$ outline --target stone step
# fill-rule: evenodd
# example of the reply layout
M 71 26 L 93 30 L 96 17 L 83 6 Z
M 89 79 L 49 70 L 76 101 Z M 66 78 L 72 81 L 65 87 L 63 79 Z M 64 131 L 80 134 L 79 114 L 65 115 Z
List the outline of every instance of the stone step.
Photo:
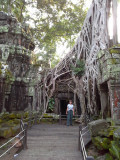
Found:
M 26 159 L 33 160 L 82 160 L 82 156 L 80 152 L 79 150 L 78 152 L 78 130 L 79 130 L 78 126 L 73 126 L 68 127 L 64 125 L 52 124 L 49 125 L 45 124 L 41 124 L 39 125 L 33 126 L 31 130 L 28 131 L 28 150 L 25 150 L 20 153 L 15 159 L 18 160 L 28 160 Z

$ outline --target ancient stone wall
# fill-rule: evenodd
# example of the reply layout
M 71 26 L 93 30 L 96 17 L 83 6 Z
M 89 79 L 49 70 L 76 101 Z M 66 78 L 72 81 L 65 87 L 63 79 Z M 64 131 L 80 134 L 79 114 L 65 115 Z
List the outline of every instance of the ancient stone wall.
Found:
M 0 65 L 0 96 L 0 112 L 3 110 L 11 111 L 15 110 L 16 111 L 23 110 L 26 108 L 32 108 L 33 106 L 33 99 L 34 91 L 29 92 L 30 88 L 33 87 L 32 90 L 34 90 L 34 87 L 32 81 L 34 74 L 34 68 L 31 63 L 31 54 L 35 47 L 34 42 L 33 44 L 31 33 L 28 25 L 19 23 L 16 18 L 3 12 L 0 12 Z
M 99 85 L 101 98 L 103 116 L 105 114 L 108 114 L 108 116 L 112 116 L 113 119 L 120 119 L 120 49 L 119 45 L 116 45 L 108 50 L 102 51 L 101 50 L 98 54 L 98 63 L 99 67 L 98 82 Z

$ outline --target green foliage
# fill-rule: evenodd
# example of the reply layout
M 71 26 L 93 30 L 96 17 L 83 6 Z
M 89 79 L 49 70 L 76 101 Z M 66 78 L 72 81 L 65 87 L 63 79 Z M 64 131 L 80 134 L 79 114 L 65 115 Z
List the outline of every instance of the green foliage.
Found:
M 80 31 L 83 24 L 84 19 L 86 15 L 86 11 L 84 10 L 83 9 L 84 5 L 84 1 L 82 0 L 77 2 L 79 3 L 76 5 L 70 0 L 38 0 L 38 6 L 39 12 L 41 16 L 39 19 L 35 20 L 35 23 L 37 23 L 36 27 L 33 32 L 34 32 L 35 37 L 37 38 L 40 43 L 40 45 L 39 46 L 42 51 L 40 54 L 43 59 L 49 64 L 51 63 L 51 66 L 53 66 L 59 62 L 59 58 L 58 57 L 55 61 L 54 57 L 56 57 L 56 47 L 59 42 L 67 42 L 68 46 L 68 48 L 72 48 L 72 47 L 74 44 L 76 37 L 76 36 L 79 32 Z M 44 65 L 44 60 L 43 62 L 43 67 Z
M 105 157 L 105 160 L 113 160 L 113 158 L 108 152 Z
M 53 112 L 54 108 L 55 102 L 54 98 L 51 98 L 49 101 L 48 106 L 48 110 L 51 112 Z
M 108 150 L 110 147 L 110 139 L 106 138 L 102 138 L 98 136 L 96 137 L 92 137 L 92 141 L 95 146 L 100 150 Z
M 84 74 L 85 68 L 85 64 L 83 60 L 77 60 L 76 66 L 71 66 L 71 69 L 76 76 L 80 77 Z
M 109 150 L 112 155 L 119 160 L 120 160 L 120 147 L 115 143 L 117 142 L 113 141 L 111 143 L 111 148 Z
M 26 21 L 30 24 L 32 23 L 33 28 L 31 29 L 32 31 L 32 36 L 35 40 L 37 46 L 38 46 L 39 50 L 37 58 L 37 62 L 40 58 L 40 64 L 41 68 L 52 68 L 58 63 L 60 59 L 58 55 L 57 57 L 56 51 L 57 45 L 60 42 L 65 42 L 69 45 L 66 47 L 71 48 L 73 46 L 78 33 L 79 33 L 83 24 L 86 14 L 85 6 L 84 5 L 84 0 L 78 0 L 77 4 L 73 3 L 73 1 L 69 0 L 5 0 L 1 0 L 0 3 L 0 11 L 11 12 L 19 21 L 23 23 Z M 31 11 L 29 13 L 28 8 L 31 7 Z M 30 13 L 32 10 L 33 14 Z

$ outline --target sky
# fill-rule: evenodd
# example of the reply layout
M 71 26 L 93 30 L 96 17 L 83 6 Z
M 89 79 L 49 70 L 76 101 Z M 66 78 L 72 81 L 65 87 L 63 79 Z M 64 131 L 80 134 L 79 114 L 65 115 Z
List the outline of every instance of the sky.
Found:
M 118 27 L 117 25 L 118 28 L 118 41 L 120 44 L 120 28 L 119 30 L 120 26 L 120 12 L 119 14 L 120 10 L 120 2 L 118 5 L 118 9 L 117 10 L 118 14 L 116 15 L 118 15 L 117 20 L 118 18 L 117 23 Z M 113 34 L 113 17 L 111 16 L 109 20 L 109 24 L 108 25 L 110 37 L 112 40 Z

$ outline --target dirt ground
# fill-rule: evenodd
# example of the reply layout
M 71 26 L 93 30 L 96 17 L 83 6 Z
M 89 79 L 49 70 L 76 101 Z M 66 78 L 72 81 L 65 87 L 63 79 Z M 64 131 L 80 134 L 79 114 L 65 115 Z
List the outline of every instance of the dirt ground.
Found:
M 0 158 L 0 160 L 14 160 L 15 159 L 14 156 L 19 150 L 19 149 L 14 147 L 14 148 L 10 150 L 7 154 Z M 5 147 L 4 146 L 1 150 L 0 148 L 0 155 L 6 151 L 10 146 L 11 148 L 12 143 L 10 143 L 10 144 Z M 4 139 L 0 138 L 0 146 L 9 140 L 10 139 Z
M 105 151 L 99 151 L 91 142 L 87 147 L 87 152 L 88 156 L 93 156 L 96 160 L 97 157 L 102 156 L 105 154 Z

